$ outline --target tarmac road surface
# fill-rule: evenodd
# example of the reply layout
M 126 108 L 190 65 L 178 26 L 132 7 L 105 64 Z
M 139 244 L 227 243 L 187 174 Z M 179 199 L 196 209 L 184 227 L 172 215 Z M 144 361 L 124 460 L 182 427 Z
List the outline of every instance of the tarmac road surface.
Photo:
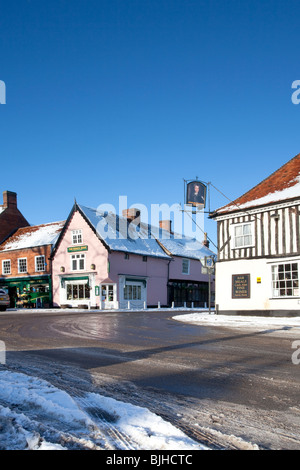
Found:
M 60 310 L 54 313 L 48 312 L 5 313 L 0 315 L 0 340 L 5 342 L 7 367 L 11 367 L 50 379 L 54 384 L 70 391 L 80 387 L 97 389 L 117 399 L 146 407 L 179 427 L 192 437 L 214 448 L 246 448 L 248 443 L 263 449 L 300 449 L 300 366 L 292 363 L 292 342 L 298 339 L 290 332 L 283 329 L 250 331 L 185 324 L 172 319 L 170 311 L 116 312 L 99 313 L 87 312 L 77 313 Z

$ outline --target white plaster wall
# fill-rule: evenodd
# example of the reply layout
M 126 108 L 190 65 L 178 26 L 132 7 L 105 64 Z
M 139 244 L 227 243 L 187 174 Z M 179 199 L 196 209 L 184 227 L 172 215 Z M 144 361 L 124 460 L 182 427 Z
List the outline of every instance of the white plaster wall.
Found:
M 218 304 L 220 311 L 251 310 L 299 310 L 300 315 L 300 298 L 272 298 L 271 268 L 272 264 L 291 262 L 298 262 L 300 257 L 288 258 L 269 259 L 265 258 L 252 260 L 234 260 L 226 262 L 220 262 L 216 263 L 216 304 Z M 232 274 L 250 274 L 250 299 L 232 299 Z M 261 278 L 261 283 L 257 283 L 257 278 Z

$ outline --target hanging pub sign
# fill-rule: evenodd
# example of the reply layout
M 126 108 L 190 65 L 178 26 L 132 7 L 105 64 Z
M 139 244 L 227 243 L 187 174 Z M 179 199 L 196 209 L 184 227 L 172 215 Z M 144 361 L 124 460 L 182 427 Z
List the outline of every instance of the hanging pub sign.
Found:
M 195 180 L 197 181 L 192 181 L 187 184 L 186 197 L 186 204 L 191 204 L 191 205 L 200 209 L 204 208 L 206 204 L 206 185 L 205 185 L 199 181 Z

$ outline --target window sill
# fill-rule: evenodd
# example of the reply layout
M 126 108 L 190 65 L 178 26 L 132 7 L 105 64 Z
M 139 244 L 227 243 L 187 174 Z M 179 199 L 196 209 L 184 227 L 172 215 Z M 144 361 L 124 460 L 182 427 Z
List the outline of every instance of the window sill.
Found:
M 251 248 L 255 248 L 255 245 L 248 245 L 246 246 L 237 247 L 233 247 L 230 249 L 235 250 L 244 249 Z
M 270 297 L 269 300 L 299 300 L 300 298 L 300 296 L 284 296 L 280 297 Z

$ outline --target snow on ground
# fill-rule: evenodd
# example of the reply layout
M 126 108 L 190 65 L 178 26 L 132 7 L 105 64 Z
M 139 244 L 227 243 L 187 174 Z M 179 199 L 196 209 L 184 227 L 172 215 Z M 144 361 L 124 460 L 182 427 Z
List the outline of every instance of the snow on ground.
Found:
M 179 430 L 149 410 L 94 393 L 79 394 L 75 396 L 55 387 L 48 382 L 33 376 L 9 370 L 4 366 L 0 366 L 0 450 L 57 450 L 80 449 L 133 450 L 206 450 L 206 447 L 192 440 Z M 300 317 L 268 317 L 216 315 L 214 311 L 209 314 L 208 310 L 192 311 L 186 314 L 179 309 L 170 309 L 170 315 L 174 320 L 188 323 L 236 328 L 261 329 L 272 332 L 300 333 Z M 34 313 L 34 309 L 23 313 Z M 20 309 L 14 311 L 20 314 Z M 73 314 L 78 313 L 74 308 Z M 95 313 L 101 313 L 98 309 Z
M 161 418 L 146 409 L 93 393 L 73 397 L 66 392 L 55 387 L 46 381 L 35 377 L 7 370 L 0 370 L 0 450 L 62 450 L 75 449 L 124 450 L 166 450 L 170 449 L 185 450 L 204 450 L 208 448 L 193 441 L 179 430 Z
M 292 331 L 294 334 L 297 330 L 300 334 L 300 316 L 296 317 L 268 317 L 245 315 L 246 316 L 238 315 L 223 315 L 221 314 L 217 315 L 214 311 L 210 314 L 206 311 L 199 311 L 186 314 L 176 315 L 172 317 L 175 320 L 188 323 L 189 322 L 195 324 L 201 324 L 224 327 L 255 329 L 262 329 L 269 330 L 273 329 L 279 331 Z

